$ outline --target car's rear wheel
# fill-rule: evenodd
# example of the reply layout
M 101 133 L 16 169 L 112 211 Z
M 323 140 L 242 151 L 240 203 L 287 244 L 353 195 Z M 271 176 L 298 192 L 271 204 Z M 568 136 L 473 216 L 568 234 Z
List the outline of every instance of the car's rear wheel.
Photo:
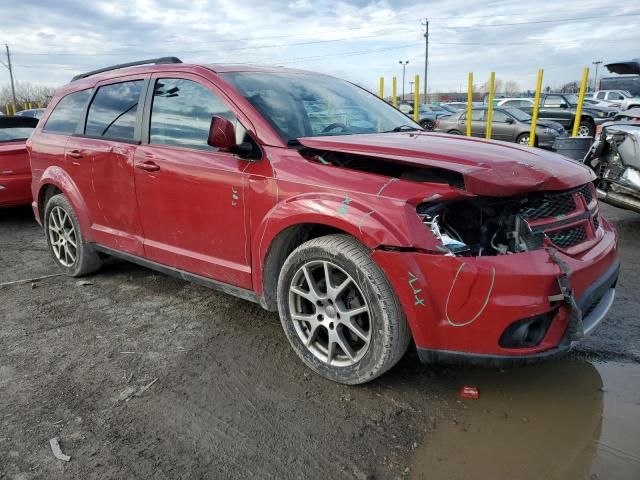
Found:
M 433 131 L 435 125 L 433 121 L 426 119 L 421 121 L 420 122 L 420 126 L 426 130 L 429 131 Z
M 530 141 L 530 134 L 528 133 L 521 133 L 516 139 L 516 143 L 520 144 L 518 145 L 528 146 Z
M 586 121 L 582 121 L 581 123 L 580 121 L 578 135 L 582 137 L 593 137 L 595 133 L 595 128 L 591 123 Z
M 349 235 L 330 235 L 308 241 L 292 252 L 280 272 L 278 284 L 278 307 L 283 328 L 294 350 L 308 367 L 329 379 L 346 384 L 360 384 L 376 378 L 397 363 L 406 351 L 410 340 L 410 333 L 403 310 L 383 272 L 370 257 L 370 250 Z
M 50 198 L 45 208 L 44 221 L 44 226 L 47 243 L 58 266 L 67 276 L 81 276 L 98 270 L 103 263 L 97 253 L 93 252 L 84 242 L 77 218 L 67 198 L 61 193 Z
M 448 134 L 457 135 L 461 135 L 463 134 L 459 131 L 454 129 L 455 130 L 450 130 L 447 132 Z

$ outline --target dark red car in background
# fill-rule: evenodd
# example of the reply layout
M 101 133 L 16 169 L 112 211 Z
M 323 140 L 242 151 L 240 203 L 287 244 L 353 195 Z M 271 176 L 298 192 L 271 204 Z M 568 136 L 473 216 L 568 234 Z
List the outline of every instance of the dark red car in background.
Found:
M 23 205 L 30 204 L 32 200 L 31 187 L 31 173 L 26 146 L 26 141 L 38 123 L 38 119 L 18 116 L 0 116 L 0 207 Z
M 352 384 L 368 381 L 393 367 L 413 340 L 423 361 L 461 361 L 486 364 L 523 363 L 551 357 L 565 352 L 603 319 L 612 303 L 619 269 L 616 232 L 599 213 L 591 169 L 553 153 L 501 142 L 427 133 L 396 109 L 354 84 L 323 75 L 279 68 L 183 64 L 173 57 L 104 69 L 80 75 L 56 93 L 30 141 L 35 216 L 42 224 L 55 260 L 64 272 L 75 277 L 96 271 L 108 254 L 237 295 L 278 313 L 293 349 L 310 368 L 332 380 Z

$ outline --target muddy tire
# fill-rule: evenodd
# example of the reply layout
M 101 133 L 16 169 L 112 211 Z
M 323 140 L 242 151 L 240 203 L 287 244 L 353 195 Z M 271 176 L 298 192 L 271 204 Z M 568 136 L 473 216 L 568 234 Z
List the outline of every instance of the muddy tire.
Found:
M 370 250 L 349 235 L 330 235 L 308 241 L 294 250 L 284 263 L 279 275 L 277 295 L 279 313 L 283 328 L 294 350 L 307 366 L 327 379 L 346 384 L 366 383 L 384 373 L 399 361 L 407 350 L 411 337 L 409 328 L 401 305 L 383 272 L 370 257 Z
M 84 241 L 76 215 L 67 198 L 61 193 L 50 198 L 45 209 L 43 225 L 48 246 L 57 265 L 66 275 L 74 277 L 85 275 L 96 271 L 101 267 L 102 262 L 98 254 L 92 251 Z

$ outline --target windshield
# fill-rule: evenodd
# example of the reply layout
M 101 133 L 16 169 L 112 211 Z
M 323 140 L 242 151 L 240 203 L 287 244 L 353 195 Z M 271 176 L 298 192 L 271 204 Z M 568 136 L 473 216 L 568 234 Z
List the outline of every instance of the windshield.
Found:
M 620 91 L 621 95 L 622 95 L 627 98 L 633 98 L 629 91 L 623 90 L 622 90 Z
M 289 73 L 241 72 L 221 74 L 228 81 L 250 102 L 281 136 L 285 142 L 304 137 L 387 132 L 405 126 L 417 129 L 422 128 L 405 115 L 374 95 L 348 82 L 323 75 Z
M 565 98 L 567 102 L 571 105 L 577 105 L 578 103 L 578 96 L 573 94 L 569 95 L 565 95 Z
M 510 107 L 508 108 L 504 108 L 503 110 L 515 118 L 519 121 L 525 122 L 531 120 L 531 116 L 529 114 L 518 109 L 516 108 Z
M 0 128 L 0 142 L 9 141 L 22 140 L 26 140 L 30 135 L 34 128 L 22 127 L 13 127 L 11 128 Z

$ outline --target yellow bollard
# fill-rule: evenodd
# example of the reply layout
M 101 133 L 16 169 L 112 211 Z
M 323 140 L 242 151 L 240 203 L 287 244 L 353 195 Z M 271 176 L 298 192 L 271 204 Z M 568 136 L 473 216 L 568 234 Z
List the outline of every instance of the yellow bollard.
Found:
M 380 77 L 379 82 L 379 97 L 382 99 L 384 99 L 384 77 Z
M 472 132 L 471 127 L 472 108 L 473 96 L 473 73 L 469 71 L 468 76 L 468 93 L 467 91 L 468 97 L 467 103 L 466 128 L 466 136 L 470 137 Z
M 490 85 L 489 100 L 487 112 L 486 127 L 486 136 L 485 134 L 486 139 L 491 139 L 492 129 L 493 106 L 493 102 L 495 91 L 494 92 L 495 86 L 495 72 L 491 72 L 490 79 Z
M 538 74 L 536 90 L 533 109 L 532 113 L 532 117 L 529 142 L 529 146 L 535 146 L 535 133 L 538 116 L 539 105 L 543 79 L 543 69 L 539 69 Z
M 578 104 L 576 110 L 572 136 L 575 137 L 579 135 L 579 129 L 585 93 L 588 80 L 589 68 L 584 68 L 583 72 L 582 81 L 579 94 Z
M 417 124 L 419 121 L 419 75 L 415 75 L 414 84 L 414 120 Z
M 397 107 L 397 80 L 395 76 L 392 79 L 392 103 L 394 107 Z

